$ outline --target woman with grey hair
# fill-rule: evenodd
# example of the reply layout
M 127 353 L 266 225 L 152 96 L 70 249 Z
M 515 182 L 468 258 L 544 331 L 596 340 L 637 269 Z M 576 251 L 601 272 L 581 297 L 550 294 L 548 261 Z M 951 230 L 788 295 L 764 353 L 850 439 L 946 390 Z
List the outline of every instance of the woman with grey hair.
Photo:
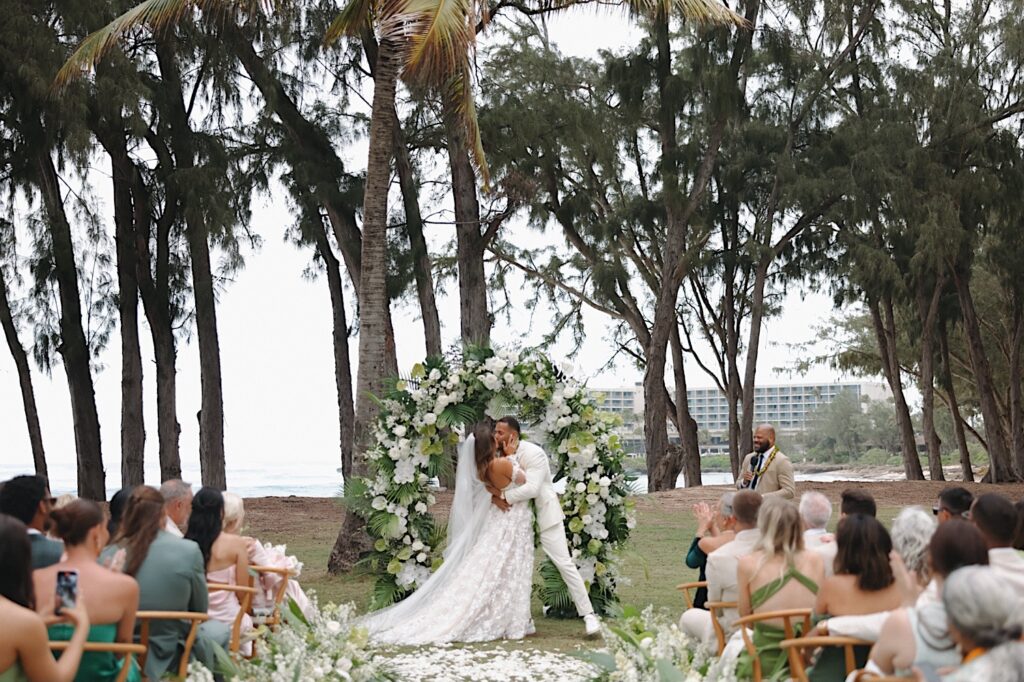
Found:
M 968 566 L 953 572 L 943 586 L 943 600 L 949 620 L 950 635 L 956 643 L 963 658 L 961 667 L 949 675 L 943 677 L 943 682 L 964 682 L 982 680 L 989 682 L 1016 682 L 1024 678 L 1024 645 L 1019 641 L 1022 634 L 1022 602 L 1020 597 L 1006 591 L 1005 582 L 994 569 L 986 566 Z

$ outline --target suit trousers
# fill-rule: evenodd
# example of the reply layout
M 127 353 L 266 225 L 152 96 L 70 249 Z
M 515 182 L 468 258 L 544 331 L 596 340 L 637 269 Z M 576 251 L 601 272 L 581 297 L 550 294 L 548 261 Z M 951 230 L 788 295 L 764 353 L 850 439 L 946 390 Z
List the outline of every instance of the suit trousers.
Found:
M 682 613 L 679 623 L 679 628 L 687 636 L 712 648 L 716 648 L 715 633 L 710 612 L 702 609 L 690 608 Z
M 584 582 L 570 554 L 563 525 L 559 523 L 540 532 L 541 546 L 548 557 L 556 567 L 566 585 L 580 617 L 592 614 L 594 611 Z

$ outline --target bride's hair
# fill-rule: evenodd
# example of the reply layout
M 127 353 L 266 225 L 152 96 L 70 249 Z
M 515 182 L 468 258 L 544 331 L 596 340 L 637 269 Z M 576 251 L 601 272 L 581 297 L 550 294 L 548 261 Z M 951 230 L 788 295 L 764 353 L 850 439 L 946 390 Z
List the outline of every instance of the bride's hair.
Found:
M 474 448 L 475 459 L 479 480 L 485 480 L 486 471 L 489 464 L 495 457 L 494 428 L 489 422 L 481 422 L 474 427 L 473 434 L 475 439 Z

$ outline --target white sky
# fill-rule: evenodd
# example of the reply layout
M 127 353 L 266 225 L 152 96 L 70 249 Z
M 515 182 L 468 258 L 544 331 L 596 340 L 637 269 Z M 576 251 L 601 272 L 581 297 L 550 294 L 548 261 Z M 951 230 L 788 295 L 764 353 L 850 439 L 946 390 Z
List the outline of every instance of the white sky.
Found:
M 220 299 L 218 310 L 223 372 L 229 486 L 232 469 L 249 465 L 275 465 L 322 470 L 338 461 L 338 425 L 333 369 L 329 296 L 325 280 L 309 281 L 302 276 L 311 254 L 284 242 L 283 231 L 292 221 L 285 196 L 279 187 L 273 197 L 258 200 L 253 213 L 253 230 L 266 239 L 260 252 L 248 254 L 246 265 Z M 833 312 L 829 298 L 812 294 L 804 300 L 798 287 L 791 287 L 781 316 L 766 323 L 762 339 L 760 380 L 764 383 L 837 380 L 832 370 L 817 367 L 805 379 L 774 375 L 771 370 L 792 362 L 789 344 L 809 341 L 814 328 Z M 75 455 L 69 399 L 63 367 L 57 366 L 50 379 L 34 370 L 35 389 L 50 470 L 73 476 Z M 582 10 L 551 22 L 552 34 L 565 53 L 593 56 L 598 48 L 619 48 L 636 37 L 627 19 Z M 31 470 L 31 457 L 14 363 L 4 345 L 0 352 L 0 435 L 3 439 L 2 471 Z M 100 360 L 106 368 L 94 377 L 109 486 L 116 486 L 119 479 L 119 426 L 120 422 L 119 341 L 116 331 Z M 178 418 L 181 425 L 180 451 L 185 470 L 198 470 L 198 425 L 195 417 L 201 401 L 197 349 L 194 343 L 178 347 Z M 587 340 L 576 362 L 576 377 L 604 387 L 640 381 L 640 372 L 623 363 L 610 372 L 594 375 L 608 360 L 607 321 L 599 313 L 587 314 Z M 417 306 L 399 303 L 394 310 L 400 369 L 407 369 L 425 354 Z M 155 481 L 157 450 L 154 367 L 148 327 L 141 328 L 144 361 L 147 480 Z M 514 286 L 517 325 L 533 317 L 533 329 L 508 329 L 500 319 L 492 337 L 495 344 L 534 344 L 542 338 L 550 316 L 525 309 L 526 294 Z M 445 344 L 455 344 L 459 334 L 457 284 L 451 281 L 438 293 Z M 352 168 L 365 167 L 365 145 L 345 150 Z M 450 238 L 442 227 L 431 227 L 428 237 L 435 252 Z M 687 374 L 692 387 L 711 384 L 695 364 L 690 361 Z M 512 225 L 513 234 L 529 240 L 540 238 L 520 226 Z M 572 342 L 567 339 L 554 353 L 566 353 Z M 357 340 L 350 343 L 355 371 Z M 23 345 L 30 340 L 29 330 L 22 330 Z M 102 213 L 110 216 L 109 202 Z M 104 189 L 97 179 L 97 194 Z

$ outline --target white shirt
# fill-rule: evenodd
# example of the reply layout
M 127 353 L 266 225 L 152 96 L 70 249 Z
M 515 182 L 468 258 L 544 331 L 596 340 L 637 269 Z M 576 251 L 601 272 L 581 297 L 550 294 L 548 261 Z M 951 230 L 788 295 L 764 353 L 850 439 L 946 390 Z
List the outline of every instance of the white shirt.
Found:
M 804 531 L 803 535 L 804 543 L 806 549 L 812 549 L 822 544 L 823 544 L 822 539 L 827 533 L 827 529 L 823 528 L 812 528 Z
M 1019 551 L 1012 548 L 991 548 L 989 552 L 989 564 L 1000 576 L 1005 579 L 1013 594 L 1024 595 L 1024 558 Z
M 179 538 L 183 538 L 184 534 L 169 516 L 165 516 L 165 521 L 164 530 L 169 533 Z

